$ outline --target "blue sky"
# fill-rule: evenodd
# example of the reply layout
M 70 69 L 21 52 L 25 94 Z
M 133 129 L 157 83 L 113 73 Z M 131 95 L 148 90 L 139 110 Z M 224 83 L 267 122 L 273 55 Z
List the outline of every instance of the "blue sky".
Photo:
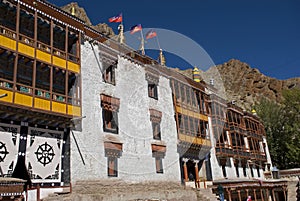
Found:
M 93 24 L 104 23 L 109 24 L 117 33 L 117 23 L 108 23 L 108 18 L 123 12 L 125 30 L 129 30 L 131 26 L 141 23 L 143 27 L 150 28 L 159 28 L 171 30 L 182 34 L 190 38 L 199 44 L 208 54 L 212 59 L 215 64 L 221 64 L 233 58 L 238 59 L 249 64 L 252 68 L 257 68 L 266 75 L 280 79 L 285 79 L 295 77 L 300 77 L 300 2 L 296 0 L 225 0 L 188 0 L 184 1 L 178 0 L 153 0 L 149 1 L 141 0 L 112 0 L 108 1 L 92 0 L 77 0 L 79 6 L 84 7 L 89 17 Z M 167 65 L 186 68 L 187 64 L 167 54 Z M 59 7 L 71 2 L 72 0 L 48 0 Z

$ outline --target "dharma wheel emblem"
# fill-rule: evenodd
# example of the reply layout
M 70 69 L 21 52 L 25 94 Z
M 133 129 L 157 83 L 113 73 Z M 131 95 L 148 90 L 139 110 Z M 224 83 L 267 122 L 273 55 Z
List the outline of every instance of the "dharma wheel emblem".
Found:
M 6 147 L 4 143 L 0 141 L 0 162 L 3 162 L 5 158 L 9 152 L 8 152 Z
M 53 146 L 51 146 L 46 142 L 43 144 L 39 145 L 39 146 L 36 152 L 35 152 L 38 162 L 39 162 L 45 166 L 50 163 L 52 162 L 50 161 L 52 161 L 55 154 L 54 155 L 54 151 L 52 147 Z

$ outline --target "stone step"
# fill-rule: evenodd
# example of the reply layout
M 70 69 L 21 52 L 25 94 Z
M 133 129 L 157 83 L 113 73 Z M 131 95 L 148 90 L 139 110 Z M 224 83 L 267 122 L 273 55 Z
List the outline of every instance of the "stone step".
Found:
M 206 188 L 208 189 L 198 189 L 198 194 L 200 194 L 200 195 L 203 200 L 212 201 L 216 201 L 218 200 L 216 195 L 212 193 L 212 192 L 211 188 Z M 202 200 L 200 199 L 199 199 L 197 200 Z

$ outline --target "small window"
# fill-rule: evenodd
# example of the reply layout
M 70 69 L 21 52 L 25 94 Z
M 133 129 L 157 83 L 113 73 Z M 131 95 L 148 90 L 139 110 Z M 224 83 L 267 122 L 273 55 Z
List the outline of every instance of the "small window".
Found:
M 250 167 L 251 175 L 251 177 L 254 177 L 253 167 Z
M 109 66 L 105 69 L 104 76 L 103 74 L 105 82 L 115 85 L 115 71 L 117 64 L 114 64 Z
M 155 158 L 156 166 L 156 173 L 161 173 L 162 175 L 163 171 L 163 167 L 162 158 Z
M 157 100 L 158 99 L 157 86 L 157 85 L 152 83 L 148 83 L 148 96 Z
M 255 167 L 257 168 L 257 174 L 259 178 L 260 176 L 260 171 L 259 166 Z
M 246 167 L 244 165 L 243 169 L 243 173 L 244 177 L 247 177 Z
M 222 169 L 223 177 L 227 178 L 225 177 L 227 177 L 226 166 L 224 165 L 222 165 Z
M 153 137 L 154 138 L 152 139 L 161 140 L 161 134 L 160 127 L 160 123 L 154 122 L 152 122 Z
M 56 67 L 54 68 L 53 69 L 53 74 L 52 72 L 53 76 L 53 82 L 52 91 L 56 93 L 62 94 L 64 95 L 65 93 L 66 82 L 65 84 L 66 77 L 66 74 L 64 69 L 61 69 L 57 67 Z
M 118 113 L 113 111 L 103 109 L 103 130 L 107 132 L 118 133 Z
M 239 177 L 239 169 L 238 165 L 235 166 L 236 172 L 236 176 Z
M 107 158 L 108 162 L 108 166 L 107 164 L 108 170 L 108 176 L 111 177 L 117 177 L 118 175 L 118 165 L 117 163 L 118 161 L 116 157 L 109 157 Z
M 17 77 L 17 83 L 29 86 L 32 86 L 33 78 L 33 73 L 34 61 L 31 59 L 27 57 L 21 56 L 19 56 L 18 59 Z

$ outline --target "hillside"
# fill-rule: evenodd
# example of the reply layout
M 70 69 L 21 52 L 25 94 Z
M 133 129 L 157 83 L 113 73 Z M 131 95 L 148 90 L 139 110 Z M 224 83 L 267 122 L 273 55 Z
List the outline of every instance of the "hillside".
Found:
M 86 12 L 84 8 L 80 7 L 79 6 L 77 2 L 72 2 L 60 8 L 63 10 L 71 14 L 72 7 L 76 8 L 75 9 L 75 16 L 80 19 L 84 21 L 86 24 L 86 25 L 90 26 L 94 29 L 98 31 L 104 35 L 111 38 L 111 37 L 115 36 L 115 34 L 112 28 L 110 27 L 105 23 L 100 23 L 96 25 L 92 25 L 92 24 L 89 18 L 88 17 Z
M 253 105 L 258 102 L 263 98 L 269 99 L 279 103 L 282 99 L 282 91 L 286 89 L 291 89 L 295 87 L 300 89 L 300 78 L 293 78 L 285 80 L 280 80 L 273 78 L 267 76 L 261 73 L 258 69 L 250 67 L 248 64 L 235 59 L 232 59 L 227 62 L 210 68 L 207 72 L 201 72 L 201 76 L 208 84 L 210 79 L 214 79 L 215 87 L 222 90 L 222 87 L 224 87 L 225 94 L 224 98 L 225 98 L 229 101 L 235 100 L 236 104 L 248 110 L 250 110 Z M 192 73 L 191 69 L 181 71 L 177 69 L 176 70 L 187 76 L 192 77 Z

